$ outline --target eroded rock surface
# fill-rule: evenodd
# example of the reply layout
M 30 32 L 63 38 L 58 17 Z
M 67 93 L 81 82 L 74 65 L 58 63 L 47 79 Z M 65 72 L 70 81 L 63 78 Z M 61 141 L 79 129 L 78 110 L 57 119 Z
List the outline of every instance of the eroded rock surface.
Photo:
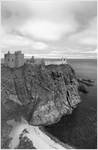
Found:
M 68 65 L 51 65 L 46 67 L 38 66 L 33 66 L 29 64 L 28 66 L 27 64 L 22 67 L 17 69 L 11 69 L 6 67 L 2 67 L 1 71 L 2 73 L 1 77 L 2 85 L 2 104 L 8 113 L 10 112 L 17 111 L 17 107 L 19 108 L 20 106 L 20 110 L 21 112 L 21 108 L 27 109 L 26 114 L 27 117 L 30 124 L 35 125 L 42 125 L 55 123 L 57 121 L 64 115 L 71 113 L 72 111 L 80 101 L 80 97 L 78 93 L 78 83 L 76 79 L 74 70 Z
M 22 115 L 31 125 L 47 125 L 55 123 L 60 120 L 62 116 L 68 114 L 72 113 L 72 111 L 77 105 L 81 101 L 80 98 L 78 90 L 78 86 L 79 86 L 75 73 L 71 66 L 67 65 L 56 65 L 42 66 L 26 64 L 24 66 L 16 69 L 11 69 L 7 67 L 2 66 L 1 69 L 1 99 L 2 97 L 1 105 L 2 111 L 1 109 L 2 121 L 2 128 L 3 130 L 4 124 L 7 124 L 7 120 L 9 120 L 14 119 L 19 121 Z M 7 133 L 2 134 L 2 142 L 3 148 L 6 147 L 5 142 L 5 136 L 8 136 L 8 131 L 10 132 L 10 126 L 6 126 L 8 127 Z M 8 142 L 7 140 L 7 145 L 8 145 L 9 140 Z M 4 131 L 6 132 L 5 128 Z

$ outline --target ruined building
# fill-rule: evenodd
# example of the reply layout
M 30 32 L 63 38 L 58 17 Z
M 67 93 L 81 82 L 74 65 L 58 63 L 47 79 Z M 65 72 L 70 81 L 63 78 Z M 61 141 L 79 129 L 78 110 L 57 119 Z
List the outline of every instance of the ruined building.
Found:
M 41 58 L 34 58 L 34 56 L 33 56 L 29 59 L 27 59 L 26 63 L 34 65 L 40 65 L 44 66 L 45 64 L 45 60 Z
M 61 60 L 62 64 L 67 64 L 67 58 L 63 58 L 63 56 Z
M 13 53 L 8 52 L 8 53 L 4 55 L 4 62 L 5 66 L 7 66 L 11 68 L 15 68 L 16 66 L 16 68 L 20 67 L 24 65 L 24 54 L 21 53 L 21 51 L 16 51 L 16 52 L 12 54 Z

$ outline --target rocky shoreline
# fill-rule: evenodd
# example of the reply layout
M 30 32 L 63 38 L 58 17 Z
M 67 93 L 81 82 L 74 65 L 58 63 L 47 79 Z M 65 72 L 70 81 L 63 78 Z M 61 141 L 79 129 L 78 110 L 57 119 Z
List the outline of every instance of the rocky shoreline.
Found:
M 89 79 L 87 78 L 88 79 L 81 78 L 77 78 L 78 83 L 79 81 L 79 85 L 78 89 L 79 91 L 84 93 L 87 94 L 88 92 L 88 88 L 89 86 L 93 86 L 94 84 L 94 80 Z

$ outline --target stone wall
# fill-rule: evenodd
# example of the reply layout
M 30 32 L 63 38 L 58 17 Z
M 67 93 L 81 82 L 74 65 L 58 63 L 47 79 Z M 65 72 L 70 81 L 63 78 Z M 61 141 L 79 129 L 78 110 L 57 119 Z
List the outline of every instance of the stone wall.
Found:
M 23 66 L 24 64 L 24 54 L 16 54 L 15 57 L 16 64 L 14 65 L 17 67 Z

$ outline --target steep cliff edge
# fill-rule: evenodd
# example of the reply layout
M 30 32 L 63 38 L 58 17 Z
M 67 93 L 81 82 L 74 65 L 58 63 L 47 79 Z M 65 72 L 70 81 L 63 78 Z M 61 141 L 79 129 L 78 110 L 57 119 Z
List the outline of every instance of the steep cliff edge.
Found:
M 7 114 L 18 114 L 20 117 L 20 114 L 25 116 L 28 121 L 31 125 L 45 125 L 52 124 L 58 121 L 64 115 L 71 113 L 72 111 L 80 101 L 80 97 L 78 91 L 78 86 L 79 86 L 74 70 L 68 65 L 58 65 L 40 66 L 34 65 L 34 66 L 26 64 L 24 66 L 17 69 L 12 69 L 2 66 L 1 71 L 1 87 L 2 91 L 1 94 L 2 100 L 2 104 L 4 109 Z M 25 114 L 23 113 L 21 112 L 25 112 Z
M 16 120 L 14 121 L 19 122 L 21 121 L 21 117 L 25 118 L 29 124 L 34 126 L 43 125 L 47 125 L 55 123 L 60 120 L 62 116 L 68 114 L 72 113 L 72 111 L 77 105 L 81 101 L 80 98 L 78 90 L 79 84 L 76 77 L 75 73 L 71 66 L 67 65 L 57 65 L 41 66 L 35 65 L 33 66 L 29 64 L 25 64 L 24 66 L 16 69 L 11 69 L 7 67 L 3 66 L 1 66 L 1 120 L 2 118 L 1 125 L 1 129 L 2 127 L 1 134 L 1 147 L 4 148 L 9 148 L 9 144 L 11 140 L 9 136 L 12 130 L 12 126 L 8 124 L 9 120 Z
M 26 64 L 24 66 L 16 69 L 12 69 L 2 66 L 1 69 L 1 99 L 2 97 L 1 106 L 1 120 L 2 118 L 1 125 L 1 147 L 4 148 L 14 148 L 18 141 L 19 142 L 20 142 L 17 148 L 32 148 L 37 147 L 34 145 L 40 146 L 38 142 L 37 142 L 39 137 L 42 140 L 44 136 L 44 141 L 41 142 L 47 142 L 46 146 L 50 146 L 46 139 L 46 134 L 41 133 L 42 137 L 41 136 L 39 136 L 39 131 L 40 127 L 36 127 L 34 126 L 47 125 L 52 124 L 60 120 L 62 116 L 67 114 L 72 113 L 72 111 L 77 105 L 81 100 L 80 101 L 79 91 L 82 92 L 86 93 L 86 86 L 90 86 L 94 84 L 92 80 L 79 78 L 76 76 L 75 72 L 70 65 L 56 65 L 42 66 L 34 65 L 34 66 Z M 24 130 L 23 131 L 27 129 L 26 135 L 24 134 L 21 138 L 22 129 Z M 26 124 L 22 122 L 22 118 L 27 122 Z M 53 142 L 50 137 L 50 140 L 53 144 L 52 146 L 54 146 Z M 66 144 L 64 148 L 67 148 Z M 43 147 L 44 144 L 40 145 Z M 34 133 L 35 131 L 35 135 L 34 137 Z M 20 137 L 20 139 L 17 138 Z M 25 126 L 27 127 L 26 129 Z

